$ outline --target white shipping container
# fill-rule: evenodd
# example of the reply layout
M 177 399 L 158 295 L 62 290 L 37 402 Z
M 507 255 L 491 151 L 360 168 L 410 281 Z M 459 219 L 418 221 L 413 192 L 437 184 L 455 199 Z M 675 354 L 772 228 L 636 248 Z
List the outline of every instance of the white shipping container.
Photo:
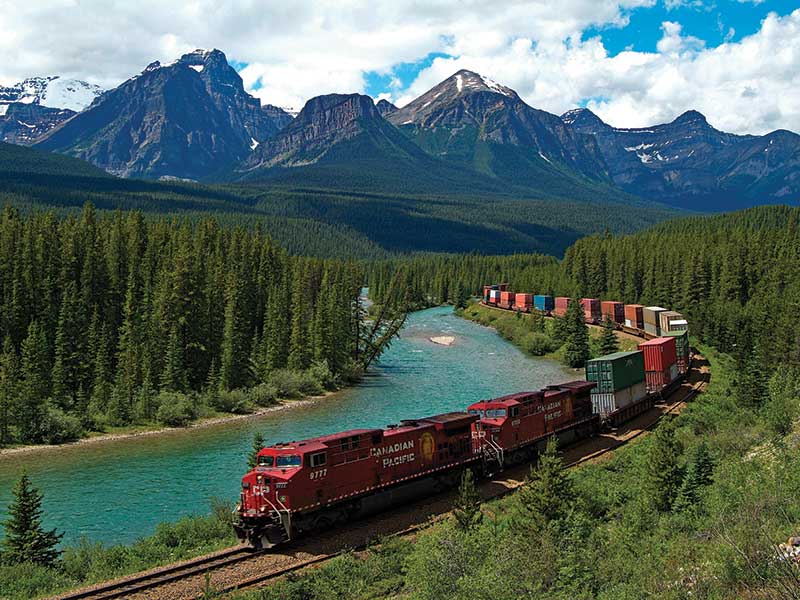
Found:
M 684 319 L 677 320 L 670 320 L 668 327 L 668 331 L 683 331 L 688 330 L 688 322 Z
M 500 291 L 498 290 L 491 290 L 490 293 L 490 298 L 499 300 L 500 296 Z
M 630 319 L 625 319 L 625 326 L 631 328 L 635 328 L 635 326 Z
M 600 414 L 604 416 L 609 414 L 615 411 L 626 407 L 645 397 L 647 393 L 646 387 L 646 383 L 643 381 L 626 388 L 622 389 L 612 393 L 591 393 L 591 397 L 593 412 Z

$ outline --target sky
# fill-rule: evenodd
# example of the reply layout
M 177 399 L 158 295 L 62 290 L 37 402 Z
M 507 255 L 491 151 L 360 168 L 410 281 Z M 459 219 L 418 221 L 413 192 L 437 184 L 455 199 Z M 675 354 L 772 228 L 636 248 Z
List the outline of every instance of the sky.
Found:
M 800 132 L 800 0 L 291 0 L 187 0 L 175 3 L 169 0 L 0 0 L 0 84 L 9 85 L 29 76 L 58 74 L 112 87 L 138 73 L 153 60 L 169 61 L 196 48 L 220 48 L 241 75 L 247 89 L 264 103 L 297 109 L 318 94 L 361 92 L 403 105 L 461 68 L 471 69 L 514 89 L 529 105 L 558 114 L 577 106 L 588 107 L 609 123 L 623 128 L 667 122 L 691 108 L 704 113 L 712 125 L 724 131 L 759 134 L 781 128 Z

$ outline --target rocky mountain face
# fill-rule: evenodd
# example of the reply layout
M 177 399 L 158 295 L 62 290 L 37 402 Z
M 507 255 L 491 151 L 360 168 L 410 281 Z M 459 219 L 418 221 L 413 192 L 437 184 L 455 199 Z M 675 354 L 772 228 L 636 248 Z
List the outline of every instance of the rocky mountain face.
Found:
M 52 108 L 37 104 L 15 103 L 0 106 L 0 141 L 21 145 L 30 145 L 76 114 L 73 110 Z
M 594 138 L 576 132 L 555 115 L 530 107 L 511 89 L 471 71 L 461 70 L 407 105 L 389 114 L 387 118 L 427 152 L 446 160 L 460 163 L 515 184 L 534 185 L 549 173 L 570 176 L 579 175 L 600 181 L 608 181 L 605 165 Z
M 632 193 L 680 207 L 705 210 L 728 210 L 756 204 L 800 199 L 800 136 L 783 129 L 763 136 L 736 135 L 719 131 L 712 127 L 698 111 L 688 111 L 669 123 L 634 129 L 613 128 L 587 109 L 575 109 L 562 115 L 562 120 L 576 130 L 595 137 L 614 183 Z
M 156 178 L 208 179 L 220 170 L 243 160 L 265 140 L 276 133 L 289 117 L 273 106 L 261 107 L 260 101 L 247 93 L 238 74 L 228 63 L 224 54 L 218 50 L 198 50 L 168 64 L 152 63 L 143 72 L 103 95 L 87 109 L 53 131 L 38 143 L 39 147 L 85 159 L 113 174 L 127 177 Z
M 32 144 L 78 112 L 90 105 L 103 91 L 97 86 L 83 81 L 52 76 L 53 77 L 33 77 L 8 87 L 0 87 L 0 141 L 23 145 Z
M 376 103 L 376 107 L 378 111 L 382 116 L 386 117 L 390 114 L 398 110 L 396 106 L 383 98 Z

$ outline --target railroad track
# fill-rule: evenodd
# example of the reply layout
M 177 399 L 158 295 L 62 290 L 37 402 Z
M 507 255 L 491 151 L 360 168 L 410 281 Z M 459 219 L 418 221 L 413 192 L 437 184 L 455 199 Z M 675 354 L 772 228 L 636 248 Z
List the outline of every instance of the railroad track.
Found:
M 169 583 L 204 573 L 210 570 L 222 568 L 251 558 L 259 553 L 245 547 L 232 547 L 213 554 L 205 555 L 194 559 L 145 572 L 126 578 L 64 594 L 54 597 L 60 600 L 108 600 L 118 598 L 126 598 Z
M 343 553 L 342 546 L 346 546 L 348 550 L 363 550 L 369 545 L 363 540 L 349 544 L 340 542 L 331 549 L 303 550 L 298 546 L 288 548 L 289 555 L 265 551 L 257 552 L 241 547 L 235 547 L 174 565 L 156 569 L 129 577 L 57 596 L 53 600 L 104 600 L 133 597 L 159 599 L 198 598 L 202 595 L 202 576 L 213 571 L 222 581 L 211 581 L 214 590 L 224 594 L 259 586 L 304 569 L 316 567 Z M 572 468 L 607 455 L 651 430 L 663 417 L 676 414 L 693 398 L 704 390 L 708 380 L 701 376 L 694 384 L 684 383 L 667 400 L 680 396 L 671 403 L 661 405 L 637 417 L 625 425 L 631 429 L 620 433 L 608 433 L 602 436 L 603 447 L 568 460 L 567 456 L 586 451 L 586 445 L 601 438 L 593 437 L 567 450 L 565 468 Z M 524 476 L 527 464 L 507 470 L 503 479 L 484 481 L 485 489 L 501 487 L 481 496 L 484 502 L 510 494 L 524 484 Z M 389 534 L 396 537 L 411 535 L 447 517 L 449 511 L 440 509 L 433 518 L 426 518 Z M 391 520 L 393 514 L 406 510 L 401 508 L 385 514 L 386 518 Z M 692 374 L 703 375 L 702 370 L 692 369 Z M 435 499 L 427 499 L 421 503 L 436 503 Z M 649 419 L 640 426 L 632 424 Z M 659 415 L 653 415 L 652 410 L 660 410 Z M 306 547 L 313 545 L 314 541 L 308 540 Z M 382 529 L 379 525 L 370 531 Z M 518 480 L 513 475 L 522 475 Z M 230 571 L 238 568 L 240 572 Z

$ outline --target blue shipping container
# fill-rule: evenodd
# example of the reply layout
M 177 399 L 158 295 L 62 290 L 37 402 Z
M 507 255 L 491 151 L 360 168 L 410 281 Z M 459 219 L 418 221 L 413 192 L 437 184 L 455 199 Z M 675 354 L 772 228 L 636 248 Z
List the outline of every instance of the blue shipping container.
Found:
M 544 311 L 550 311 L 554 310 L 555 306 L 553 297 L 548 295 L 534 295 L 534 306 L 537 310 Z

